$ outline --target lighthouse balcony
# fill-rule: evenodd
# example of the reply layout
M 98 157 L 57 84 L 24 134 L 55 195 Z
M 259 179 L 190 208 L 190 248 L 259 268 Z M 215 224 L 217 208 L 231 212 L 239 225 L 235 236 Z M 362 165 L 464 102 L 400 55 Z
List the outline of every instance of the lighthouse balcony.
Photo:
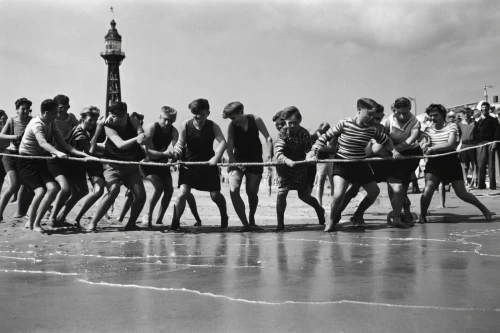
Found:
M 125 53 L 121 51 L 113 50 L 106 50 L 105 52 L 101 52 L 100 54 L 101 56 L 110 55 L 114 55 L 125 56 Z

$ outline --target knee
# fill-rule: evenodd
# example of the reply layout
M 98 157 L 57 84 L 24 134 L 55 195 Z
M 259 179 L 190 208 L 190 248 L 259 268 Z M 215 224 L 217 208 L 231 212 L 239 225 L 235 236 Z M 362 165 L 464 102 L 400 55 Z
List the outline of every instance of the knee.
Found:
M 258 197 L 258 192 L 248 189 L 247 188 L 246 193 L 249 199 L 257 199 Z
M 239 195 L 241 187 L 242 186 L 233 185 L 231 186 L 230 187 L 230 194 L 233 195 Z
M 372 189 L 369 191 L 367 191 L 367 195 L 373 198 L 373 197 L 377 197 L 380 193 L 380 190 L 378 186 L 376 188 Z
M 108 190 L 108 196 L 109 198 L 114 200 L 119 195 L 120 191 L 120 186 L 118 184 L 114 184 L 110 186 Z
M 59 185 L 55 184 L 51 185 L 47 185 L 46 194 L 48 196 L 54 196 L 58 194 L 61 189 Z
M 216 201 L 220 199 L 221 197 L 223 198 L 220 192 L 218 191 L 212 191 L 211 193 L 210 191 L 210 196 L 212 200 L 212 201 Z

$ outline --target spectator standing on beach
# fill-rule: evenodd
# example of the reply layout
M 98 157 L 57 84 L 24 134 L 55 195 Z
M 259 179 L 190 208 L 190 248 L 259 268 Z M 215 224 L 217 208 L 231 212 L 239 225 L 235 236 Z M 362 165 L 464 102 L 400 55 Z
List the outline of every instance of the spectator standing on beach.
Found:
M 464 110 L 460 111 L 462 121 L 458 124 L 461 134 L 461 148 L 467 150 L 459 152 L 459 157 L 461 164 L 463 172 L 464 179 L 466 186 L 470 188 L 474 188 L 475 179 L 477 170 L 477 162 L 476 149 L 467 149 L 475 145 L 474 132 L 475 124 L 474 120 L 472 116 L 472 111 L 469 107 Z M 473 173 L 470 184 L 468 181 L 468 175 L 470 169 Z
M 219 170 L 217 164 L 220 160 L 226 148 L 226 140 L 219 127 L 215 122 L 207 119 L 210 114 L 210 108 L 208 100 L 201 98 L 190 103 L 188 107 L 193 115 L 192 119 L 184 121 L 180 127 L 179 139 L 174 148 L 174 161 L 181 159 L 187 162 L 201 162 L 204 164 L 198 165 L 191 165 L 181 164 L 179 167 L 179 184 L 180 190 L 174 208 L 174 212 L 170 230 L 178 230 L 180 227 L 180 220 L 185 208 L 186 201 L 192 189 L 210 192 L 211 199 L 218 206 L 221 217 L 221 228 L 227 228 L 228 224 L 228 219 L 226 201 L 224 197 L 220 192 L 221 188 Z M 214 141 L 219 142 L 215 152 L 213 148 Z
M 489 183 L 489 189 L 496 189 L 495 158 L 495 152 L 497 148 L 497 143 L 494 143 L 477 148 L 478 170 L 478 189 L 486 189 L 486 173 L 488 169 Z M 490 104 L 484 101 L 481 106 L 481 117 L 474 129 L 474 138 L 478 145 L 489 143 L 495 141 L 500 140 L 500 128 L 498 120 L 489 114 Z
M 263 135 L 267 144 L 267 159 L 270 160 L 272 152 L 272 140 L 264 123 L 261 118 L 252 114 L 244 114 L 244 107 L 242 103 L 238 102 L 231 102 L 224 108 L 222 118 L 231 120 L 228 129 L 227 151 L 229 163 L 248 162 L 263 163 L 263 154 L 262 145 L 259 137 L 259 133 Z M 255 215 L 259 201 L 258 194 L 264 168 L 261 164 L 254 166 L 234 166 L 228 167 L 231 200 L 238 216 L 243 225 L 242 231 L 247 231 L 256 226 Z M 240 195 L 240 190 L 243 178 L 246 177 L 246 192 L 248 197 L 249 207 L 249 215 L 247 220 L 245 209 L 245 205 Z

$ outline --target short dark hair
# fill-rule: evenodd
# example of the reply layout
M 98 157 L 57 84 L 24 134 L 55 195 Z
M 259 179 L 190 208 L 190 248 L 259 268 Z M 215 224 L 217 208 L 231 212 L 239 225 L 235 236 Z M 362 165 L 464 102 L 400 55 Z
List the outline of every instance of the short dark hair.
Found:
M 383 113 L 385 109 L 383 105 L 379 104 L 378 103 L 375 109 L 375 112 L 378 113 Z
M 394 106 L 396 109 L 404 107 L 407 107 L 411 109 L 411 102 L 408 98 L 404 97 L 399 97 L 401 98 L 397 98 L 394 103 Z
M 487 102 L 483 102 L 481 105 L 481 107 L 486 105 L 487 106 L 487 110 L 490 110 L 490 104 Z
M 144 115 L 136 112 L 135 111 L 131 113 L 130 116 L 135 118 L 141 121 L 144 119 Z
M 119 114 L 126 113 L 127 111 L 127 104 L 124 102 L 118 101 L 113 103 L 111 104 L 113 105 L 109 106 L 108 111 L 110 114 Z
M 426 108 L 425 112 L 426 112 L 428 116 L 432 111 L 438 111 L 444 119 L 446 119 L 447 113 L 447 111 L 445 107 L 441 104 L 431 104 Z
M 366 98 L 359 98 L 357 102 L 357 109 L 364 109 L 371 110 L 377 107 L 378 103 L 373 100 L 374 99 Z
M 244 110 L 244 108 L 243 103 L 235 101 L 237 102 L 232 102 L 226 105 L 226 106 L 223 111 L 223 116 L 222 114 L 223 119 L 227 119 L 230 116 L 235 114 L 239 114 L 239 113 L 243 114 Z
M 207 99 L 199 98 L 200 99 L 196 99 L 189 104 L 188 107 L 190 109 L 191 113 L 196 115 L 200 113 L 201 111 L 206 110 L 210 111 L 210 108 L 209 103 Z
M 291 106 L 287 107 L 282 111 L 284 120 L 292 118 L 294 116 L 296 116 L 301 122 L 302 118 L 301 114 L 298 108 L 294 106 Z
M 23 97 L 16 100 L 15 105 L 16 110 L 18 110 L 22 104 L 27 104 L 29 108 L 30 107 L 32 106 L 32 102 L 26 98 Z
M 60 94 L 56 96 L 55 95 L 54 100 L 60 105 L 65 105 L 69 104 L 69 97 L 68 97 L 65 95 Z
M 0 118 L 5 116 L 6 118 L 7 116 L 7 115 L 5 111 L 0 109 Z
M 283 115 L 283 111 L 281 111 L 283 110 L 279 111 L 273 116 L 272 121 L 275 122 L 280 119 L 284 119 Z
M 52 99 L 46 99 L 41 103 L 40 110 L 42 114 L 45 112 L 50 111 L 54 109 L 57 109 L 59 104 L 55 101 Z

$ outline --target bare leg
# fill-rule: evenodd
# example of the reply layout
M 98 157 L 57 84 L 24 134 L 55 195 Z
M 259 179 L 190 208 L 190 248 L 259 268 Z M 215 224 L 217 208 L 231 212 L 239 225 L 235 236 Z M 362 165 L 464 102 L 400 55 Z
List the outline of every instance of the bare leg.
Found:
M 9 184 L 5 190 L 2 194 L 0 198 L 0 222 L 3 221 L 3 215 L 5 208 L 9 202 L 10 198 L 19 190 L 20 185 L 20 181 L 17 175 L 17 171 L 11 170 L 7 173 L 7 176 L 9 180 Z
M 244 175 L 244 172 L 240 170 L 231 170 L 229 174 L 230 197 L 234 208 L 236 213 L 244 227 L 248 230 L 249 224 L 246 216 L 245 205 L 241 197 L 240 192 L 241 187 L 242 179 Z
M 367 193 L 367 194 L 360 203 L 358 207 L 353 216 L 353 217 L 358 225 L 363 225 L 365 224 L 363 216 L 366 210 L 374 203 L 380 192 L 379 188 L 375 181 L 371 182 L 363 185 L 362 186 Z
M 345 209 L 353 198 L 355 198 L 358 194 L 361 186 L 357 183 L 351 185 L 344 195 L 344 197 L 341 205 L 341 209 L 339 214 L 341 214 Z
M 307 204 L 314 208 L 318 218 L 320 226 L 325 224 L 325 210 L 319 203 L 311 194 L 308 187 L 305 188 L 298 191 L 299 200 L 300 199 Z
M 174 206 L 174 212 L 172 220 L 170 229 L 175 230 L 179 229 L 180 225 L 180 220 L 184 211 L 187 198 L 191 191 L 191 189 L 188 185 L 184 184 L 182 184 L 180 188 L 179 193 L 177 197 L 176 202 Z
M 337 216 L 340 215 L 345 194 L 350 183 L 350 182 L 340 176 L 336 175 L 334 177 L 334 191 L 333 200 L 331 205 L 331 209 L 330 218 L 326 226 L 324 231 L 327 232 L 334 231 L 335 225 L 337 222 Z
M 36 189 L 35 189 L 34 193 L 35 193 L 32 203 L 30 206 L 29 211 L 29 219 L 25 227 L 31 229 L 33 229 L 35 225 L 35 221 L 37 216 L 37 212 L 40 205 L 40 203 L 44 197 L 47 191 L 44 187 L 40 187 Z M 41 227 L 40 230 L 42 230 Z
M 287 190 L 280 189 L 277 196 L 277 202 L 276 207 L 277 213 L 278 225 L 276 231 L 280 231 L 284 230 L 284 214 L 286 209 L 287 203 L 286 199 L 289 191 Z
M 399 180 L 392 177 L 389 177 L 388 181 L 391 189 L 393 190 L 394 194 L 392 197 L 391 202 L 393 210 L 393 223 L 394 227 L 401 228 L 408 228 L 408 225 L 404 224 L 401 219 L 401 213 L 403 205 L 404 200 L 407 192 L 407 187 Z
M 36 217 L 34 221 L 33 230 L 44 232 L 40 225 L 42 219 L 52 203 L 56 198 L 60 189 L 59 185 L 55 182 L 50 181 L 45 184 L 46 190 L 45 196 L 44 196 L 39 205 L 38 210 L 36 213 Z M 30 218 L 31 220 L 31 215 Z
M 108 191 L 107 195 L 103 197 L 103 199 L 100 204 L 100 205 L 97 209 L 95 214 L 91 222 L 86 229 L 89 231 L 95 231 L 97 224 L 107 212 L 116 199 L 120 192 L 120 188 L 121 186 L 119 180 L 109 184 L 108 187 Z
M 440 187 L 439 185 L 440 199 L 441 208 L 445 208 L 446 200 L 446 186 L 444 182 L 441 182 Z
M 66 217 L 78 202 L 89 193 L 88 187 L 87 186 L 85 181 L 85 186 L 84 186 L 80 188 L 75 185 L 72 186 L 71 195 L 69 199 L 67 200 L 65 205 L 62 209 L 58 217 L 57 218 L 58 221 L 65 221 Z
M 220 212 L 221 218 L 221 228 L 227 228 L 228 224 L 228 219 L 226 201 L 224 197 L 221 193 L 220 191 L 211 191 L 210 194 L 212 200 L 218 207 Z
M 258 195 L 260 185 L 262 178 L 262 174 L 255 174 L 247 173 L 246 178 L 246 192 L 248 197 L 249 205 L 249 222 L 250 226 L 256 226 L 255 219 L 255 215 L 258 205 L 259 200 Z
M 426 173 L 425 178 L 426 176 L 426 183 L 425 188 L 420 200 L 420 212 L 419 223 L 426 223 L 426 217 L 428 209 L 432 200 L 433 195 L 439 185 L 440 181 L 438 177 L 430 173 Z
M 134 199 L 132 194 L 131 194 L 129 190 L 126 195 L 126 199 L 123 207 L 122 208 L 118 221 L 122 223 L 124 219 L 126 214 L 127 214 L 131 207 Z
M 324 187 L 326 178 L 326 175 L 319 175 L 318 178 L 318 183 L 317 194 L 316 198 L 320 205 L 322 206 L 322 199 L 324 191 Z
M 163 218 L 166 212 L 171 200 L 173 193 L 172 181 L 171 178 L 168 178 L 168 182 L 163 183 L 163 195 L 162 199 L 160 203 L 160 208 L 157 215 L 156 224 L 162 224 Z
M 52 227 L 56 226 L 59 221 L 57 221 L 57 217 L 60 211 L 67 201 L 71 194 L 71 187 L 67 178 L 63 175 L 58 175 L 55 179 L 59 185 L 60 190 L 55 199 L 53 208 L 49 218 L 49 223 Z
M 466 191 L 465 185 L 463 181 L 459 180 L 460 181 L 453 181 L 452 183 L 453 189 L 454 187 L 455 192 L 460 199 L 468 203 L 473 205 L 479 209 L 485 217 L 486 221 L 490 221 L 492 218 L 492 214 L 474 195 Z
M 201 218 L 200 217 L 198 213 L 196 201 L 194 196 L 190 191 L 186 197 L 186 200 L 188 204 L 192 214 L 197 222 L 196 222 L 194 226 L 201 226 L 202 224 Z
M 97 201 L 103 194 L 104 193 L 104 189 L 105 183 L 103 178 L 98 177 L 94 177 L 93 192 L 87 196 L 83 205 L 75 220 L 76 224 L 80 226 L 80 221 L 81 219 L 85 214 Z
M 150 197 L 148 205 L 148 211 L 143 219 L 143 223 L 145 223 L 147 227 L 152 227 L 152 218 L 155 207 L 162 195 L 164 190 L 163 185 L 159 176 L 155 174 L 150 174 L 145 179 L 149 180 L 153 186 L 154 190 Z
M 23 185 L 22 184 L 18 192 L 18 203 L 17 212 L 15 216 L 13 217 L 22 217 L 26 215 L 27 213 L 33 198 L 35 192 L 29 191 L 27 187 Z
M 129 185 L 130 191 L 133 197 L 133 201 L 130 210 L 130 216 L 128 221 L 124 228 L 124 231 L 139 230 L 141 229 L 136 226 L 136 222 L 145 204 L 146 200 L 146 194 L 144 184 L 142 179 L 138 179 L 138 181 Z

